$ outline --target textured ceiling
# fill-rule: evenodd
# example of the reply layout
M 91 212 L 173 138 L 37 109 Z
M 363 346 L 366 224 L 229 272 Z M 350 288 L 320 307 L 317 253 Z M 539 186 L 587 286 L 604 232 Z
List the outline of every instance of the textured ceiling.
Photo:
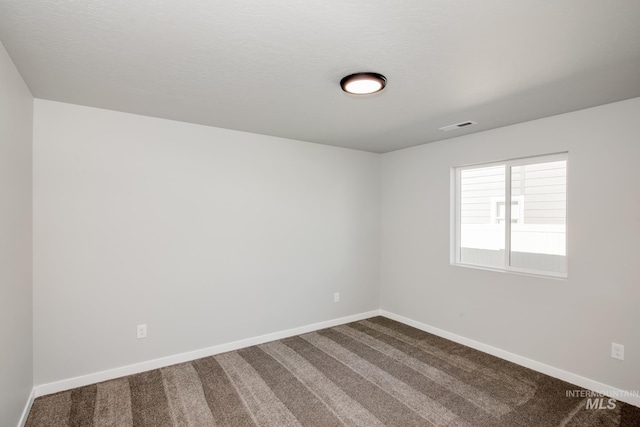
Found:
M 640 0 L 480 0 L 341 0 L 303 1 L 285 0 L 148 0 L 72 1 L 0 0 L 0 38 L 35 97 L 376 152 L 383 152 L 634 97 L 640 96 Z M 358 97 L 341 92 L 339 79 L 356 71 L 375 71 L 388 77 L 388 88 L 377 94 Z M 445 133 L 437 128 L 469 119 L 480 123 L 476 126 Z

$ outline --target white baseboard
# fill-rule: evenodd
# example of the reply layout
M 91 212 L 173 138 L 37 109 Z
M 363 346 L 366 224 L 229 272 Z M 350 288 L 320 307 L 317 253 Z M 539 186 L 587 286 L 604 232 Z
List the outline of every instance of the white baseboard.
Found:
M 553 377 L 570 383 L 586 389 L 591 390 L 627 403 L 635 406 L 640 407 L 640 396 L 637 395 L 637 390 L 631 391 L 625 391 L 567 371 L 488 345 L 450 332 L 380 309 L 380 315 L 407 325 L 475 349 Z
M 18 427 L 24 427 L 27 421 L 28 416 L 36 396 L 36 390 L 34 386 L 28 398 L 28 400 L 23 411 L 19 420 Z
M 361 320 L 380 315 L 379 309 L 371 311 L 326 321 L 250 338 L 193 351 L 165 357 L 90 374 L 45 384 L 38 385 L 34 388 L 36 397 L 50 394 L 71 389 L 130 375 L 210 356 L 268 342 L 344 324 Z
M 609 396 L 621 401 L 640 407 L 640 396 L 631 394 L 622 390 L 576 374 L 503 350 L 384 310 L 374 310 L 362 313 L 250 338 L 193 351 L 165 357 L 55 382 L 35 386 L 21 420 L 23 426 L 35 397 L 46 395 L 104 381 L 168 366 L 268 342 L 361 320 L 380 315 L 427 332 L 475 349 L 581 387 Z

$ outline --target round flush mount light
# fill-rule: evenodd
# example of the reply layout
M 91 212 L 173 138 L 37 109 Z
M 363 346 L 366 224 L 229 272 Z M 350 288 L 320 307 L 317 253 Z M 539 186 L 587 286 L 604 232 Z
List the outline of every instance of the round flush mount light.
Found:
M 349 75 L 343 78 L 340 83 L 343 90 L 348 93 L 358 95 L 372 94 L 381 91 L 386 85 L 386 79 L 382 74 L 367 72 L 362 72 Z

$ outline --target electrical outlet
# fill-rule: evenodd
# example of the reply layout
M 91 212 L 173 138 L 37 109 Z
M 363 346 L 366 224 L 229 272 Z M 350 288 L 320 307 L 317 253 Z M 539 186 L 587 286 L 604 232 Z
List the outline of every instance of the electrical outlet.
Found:
M 624 345 L 615 343 L 612 343 L 611 348 L 611 357 L 616 359 L 623 360 L 624 360 Z
M 137 325 L 137 338 L 139 339 L 148 337 L 147 336 L 147 325 L 145 324 L 139 324 L 141 325 Z
M 341 293 L 337 292 L 335 293 L 334 294 L 334 303 L 336 303 L 340 302 L 340 294 Z

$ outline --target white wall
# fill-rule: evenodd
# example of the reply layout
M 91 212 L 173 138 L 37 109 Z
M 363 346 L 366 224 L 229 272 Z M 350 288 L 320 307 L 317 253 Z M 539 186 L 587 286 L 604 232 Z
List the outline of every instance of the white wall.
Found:
M 34 311 L 35 383 L 41 384 L 264 334 L 377 309 L 379 303 L 380 155 L 42 100 L 36 100 L 34 124 Z M 139 341 L 134 337 L 138 323 L 147 323 L 149 337 Z M 333 292 L 341 292 L 341 303 L 333 304 Z
M 33 387 L 32 330 L 32 241 L 31 224 L 32 210 L 31 173 L 33 97 L 0 42 L 0 349 L 0 426 L 16 426 Z
M 630 100 L 466 136 L 382 155 L 382 233 L 381 308 L 417 321 L 625 390 L 638 390 L 640 375 L 640 308 L 640 127 L 640 98 Z M 556 280 L 450 266 L 450 168 L 461 165 L 558 152 L 568 151 L 568 280 Z M 626 360 L 621 362 L 610 358 L 610 342 L 625 344 Z

